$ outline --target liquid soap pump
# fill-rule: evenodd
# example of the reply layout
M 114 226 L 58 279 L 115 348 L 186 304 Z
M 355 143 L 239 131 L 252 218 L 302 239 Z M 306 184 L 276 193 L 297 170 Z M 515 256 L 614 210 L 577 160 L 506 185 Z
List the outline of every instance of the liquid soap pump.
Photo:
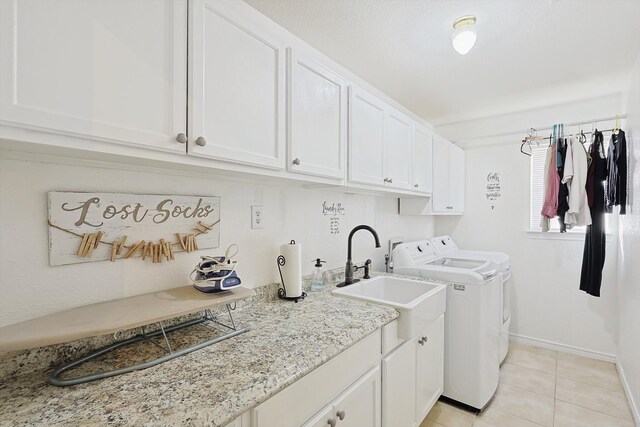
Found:
M 322 263 L 327 263 L 319 258 L 312 262 L 315 262 L 314 269 L 311 280 L 311 291 L 317 291 L 325 289 L 326 285 L 326 277 L 325 273 L 323 269 Z

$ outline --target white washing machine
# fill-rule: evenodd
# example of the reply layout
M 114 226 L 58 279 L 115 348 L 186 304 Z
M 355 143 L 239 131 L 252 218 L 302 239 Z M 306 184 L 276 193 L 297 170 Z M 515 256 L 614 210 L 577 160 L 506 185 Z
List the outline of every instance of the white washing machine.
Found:
M 429 240 L 400 243 L 393 251 L 394 273 L 437 279 L 448 282 L 446 297 L 445 326 L 445 367 L 443 396 L 457 401 L 479 410 L 483 409 L 493 396 L 497 388 L 499 379 L 499 352 L 501 319 L 500 312 L 500 291 L 502 280 L 498 265 L 494 261 L 443 256 L 436 253 L 433 243 Z
M 500 341 L 500 362 L 503 363 L 508 353 L 509 345 L 509 331 L 511 320 L 511 309 L 510 305 L 511 299 L 511 270 L 508 255 L 502 252 L 480 251 L 465 250 L 459 249 L 449 236 L 439 236 L 431 239 L 437 254 L 443 256 L 456 257 L 461 258 L 493 261 L 497 263 L 502 274 L 502 288 L 501 295 L 502 321 Z

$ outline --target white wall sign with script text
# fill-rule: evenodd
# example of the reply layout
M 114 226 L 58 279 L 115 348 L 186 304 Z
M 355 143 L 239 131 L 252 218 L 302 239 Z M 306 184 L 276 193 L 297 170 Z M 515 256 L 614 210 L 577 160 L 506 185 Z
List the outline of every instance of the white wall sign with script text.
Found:
M 193 235 L 196 241 L 196 249 L 219 248 L 220 208 L 220 196 L 150 195 L 73 192 L 48 192 L 49 245 L 49 265 L 54 266 L 112 259 L 113 242 L 124 242 L 124 252 L 118 254 L 118 259 L 123 258 L 125 253 L 139 243 L 143 244 L 131 257 L 140 258 L 142 254 L 144 242 L 151 245 L 161 241 L 167 250 L 167 259 L 173 256 L 173 251 L 179 252 L 183 250 L 186 239 L 179 240 L 178 235 L 186 236 Z M 89 234 L 99 236 L 88 256 L 79 256 L 78 253 L 84 236 Z

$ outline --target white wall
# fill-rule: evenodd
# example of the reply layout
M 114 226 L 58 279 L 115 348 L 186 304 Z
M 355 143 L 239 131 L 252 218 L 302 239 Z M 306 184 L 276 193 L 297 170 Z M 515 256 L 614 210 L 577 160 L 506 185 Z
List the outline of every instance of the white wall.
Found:
M 400 217 L 397 213 L 397 198 L 347 194 L 338 191 L 305 189 L 296 186 L 253 184 L 202 177 L 182 177 L 172 173 L 140 172 L 125 166 L 118 166 L 118 170 L 106 167 L 82 166 L 66 159 L 42 161 L 23 160 L 10 153 L 0 151 L 0 327 L 9 324 L 76 306 L 188 284 L 187 277 L 201 254 L 221 254 L 230 243 L 238 243 L 240 247 L 238 271 L 245 285 L 253 287 L 279 281 L 276 264 L 279 246 L 293 239 L 302 244 L 303 274 L 312 273 L 312 259 L 320 257 L 326 260 L 328 268 L 342 267 L 346 259 L 347 236 L 352 227 L 362 223 L 372 225 L 378 232 L 383 247 L 375 250 L 373 237 L 362 230 L 354 236 L 354 260 L 373 259 L 375 270 L 383 270 L 388 238 L 400 235 L 413 239 L 433 236 L 434 220 L 430 217 Z M 155 265 L 134 260 L 115 262 L 98 262 L 56 267 L 48 267 L 48 248 L 46 194 L 50 190 L 221 195 L 221 248 L 188 254 L 177 254 L 175 261 Z M 330 235 L 329 217 L 322 215 L 321 205 L 324 201 L 343 204 L 347 214 L 340 218 L 340 234 Z M 265 229 L 255 230 L 250 229 L 250 205 L 264 205 Z
M 466 139 L 466 175 L 465 214 L 461 217 L 444 217 L 436 219 L 436 234 L 450 234 L 461 248 L 503 251 L 510 255 L 513 276 L 511 333 L 521 336 L 547 342 L 571 350 L 585 351 L 591 355 L 613 358 L 616 351 L 617 316 L 616 247 L 615 234 L 607 237 L 607 254 L 600 298 L 594 298 L 579 290 L 579 286 L 583 249 L 583 236 L 572 236 L 581 240 L 569 240 L 570 236 L 554 236 L 561 238 L 554 240 L 540 234 L 532 235 L 525 232 L 529 227 L 529 158 L 519 153 L 521 133 L 492 138 L 490 132 L 498 133 L 497 123 L 503 122 L 505 131 L 514 130 L 508 123 L 524 124 L 527 116 L 534 118 L 539 126 L 565 121 L 578 120 L 576 110 L 584 112 L 583 120 L 616 114 L 620 97 L 615 95 L 607 98 L 550 108 L 546 112 L 539 110 L 512 114 L 508 119 L 490 118 L 476 123 L 477 136 L 473 142 Z M 493 204 L 485 199 L 488 172 L 500 172 L 503 193 L 501 198 Z M 461 124 L 459 136 L 474 135 L 469 124 Z M 455 140 L 458 129 L 450 125 L 445 131 Z M 496 139 L 498 145 L 474 145 L 481 140 L 486 144 Z M 598 110 L 598 101 L 603 102 Z
M 640 158 L 640 55 L 631 76 L 631 82 L 628 94 L 628 103 L 627 138 L 629 162 L 629 184 L 630 202 L 626 215 L 620 217 L 619 234 L 618 280 L 619 303 L 618 362 L 626 381 L 627 390 L 631 399 L 637 423 L 640 423 L 640 265 L 638 261 L 638 252 L 640 248 L 640 175 L 637 169 Z

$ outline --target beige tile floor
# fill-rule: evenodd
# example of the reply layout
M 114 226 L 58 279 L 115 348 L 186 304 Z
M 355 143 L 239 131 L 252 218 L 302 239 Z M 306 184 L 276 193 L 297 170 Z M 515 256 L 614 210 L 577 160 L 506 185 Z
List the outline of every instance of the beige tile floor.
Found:
M 500 371 L 500 381 L 496 395 L 484 411 L 477 415 L 442 402 L 437 403 L 419 427 L 627 427 L 635 426 L 614 364 L 559 352 L 512 343 L 509 354 Z

